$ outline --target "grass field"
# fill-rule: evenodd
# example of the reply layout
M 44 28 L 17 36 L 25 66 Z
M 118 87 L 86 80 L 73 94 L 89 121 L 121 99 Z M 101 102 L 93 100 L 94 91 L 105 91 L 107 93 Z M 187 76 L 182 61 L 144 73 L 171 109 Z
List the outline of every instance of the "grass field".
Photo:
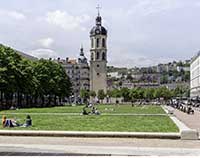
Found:
M 125 116 L 121 116 L 101 115 L 97 116 L 91 115 L 88 116 L 78 115 L 73 116 L 69 115 L 63 115 L 59 114 L 55 115 L 40 114 L 41 113 L 54 113 L 52 112 L 61 113 L 79 113 L 83 110 L 81 106 L 79 107 L 57 107 L 53 108 L 31 109 L 26 109 L 5 111 L 1 111 L 0 115 L 6 114 L 7 118 L 18 118 L 20 123 L 23 123 L 26 116 L 26 114 L 30 114 L 32 118 L 33 122 L 33 126 L 28 128 L 19 127 L 17 128 L 9 128 L 15 130 L 47 130 L 70 131 L 117 131 L 138 132 L 178 132 L 178 128 L 176 126 L 167 115 L 165 116 L 129 116 L 131 115 Z M 106 106 L 107 105 L 102 105 L 97 108 L 103 113 L 117 113 L 152 114 L 163 114 L 164 112 L 160 106 L 156 106 L 133 107 L 126 105 L 116 106 L 112 105 Z M 36 115 L 31 115 L 31 113 L 39 113 Z M 17 115 L 11 113 L 15 113 L 21 113 Z M 114 111 L 110 110 L 114 108 Z M 1 126 L 0 129 L 4 129 Z
M 163 114 L 165 113 L 163 109 L 159 106 L 136 106 L 132 107 L 131 105 L 100 105 L 96 106 L 101 113 L 125 113 L 142 114 Z M 5 113 L 43 113 L 81 113 L 84 106 L 65 106 L 63 107 L 43 108 L 37 108 L 25 109 L 13 110 L 1 111 L 0 114 Z

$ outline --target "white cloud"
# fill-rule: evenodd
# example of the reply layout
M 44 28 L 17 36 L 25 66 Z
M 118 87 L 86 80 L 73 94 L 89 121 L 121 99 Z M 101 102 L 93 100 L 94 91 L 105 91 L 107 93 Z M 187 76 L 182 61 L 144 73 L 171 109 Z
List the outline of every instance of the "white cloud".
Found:
M 57 58 L 58 56 L 58 55 L 54 50 L 41 48 L 39 49 L 33 50 L 29 52 L 29 54 L 38 58 L 42 58 L 46 59 L 53 58 Z
M 62 28 L 66 30 L 71 30 L 79 28 L 79 29 L 84 30 L 86 29 L 81 25 L 84 23 L 90 20 L 90 17 L 89 16 L 85 14 L 80 16 L 76 16 L 70 15 L 68 12 L 57 10 L 56 11 L 50 12 L 47 13 L 46 17 L 46 21 L 51 24 L 53 24 Z
M 0 10 L 0 16 L 13 18 L 14 19 L 18 20 L 22 20 L 26 19 L 26 16 L 22 13 L 15 11 L 4 10 Z
M 145 16 L 152 14 L 154 14 L 164 12 L 169 10 L 178 8 L 184 5 L 183 3 L 182 3 L 178 0 L 144 0 L 140 1 L 142 0 L 137 0 L 133 7 L 131 7 L 131 9 L 127 11 L 128 15 L 130 15 L 135 14 Z
M 55 41 L 51 38 L 46 38 L 38 40 L 38 42 L 40 45 L 41 46 L 47 48 L 51 47 L 51 46 L 54 42 Z

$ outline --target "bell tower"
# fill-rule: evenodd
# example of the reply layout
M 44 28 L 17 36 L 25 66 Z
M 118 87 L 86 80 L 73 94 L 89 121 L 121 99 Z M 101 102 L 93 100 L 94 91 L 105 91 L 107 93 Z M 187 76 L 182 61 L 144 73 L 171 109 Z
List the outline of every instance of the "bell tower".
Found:
M 107 31 L 102 25 L 102 19 L 99 11 L 100 7 L 99 6 L 97 7 L 98 11 L 98 15 L 96 18 L 96 24 L 92 29 L 90 32 L 91 47 L 90 51 L 91 55 L 90 60 L 90 89 L 91 91 L 95 91 L 96 93 L 97 94 L 99 90 L 104 90 L 104 93 L 108 92 L 107 91 Z

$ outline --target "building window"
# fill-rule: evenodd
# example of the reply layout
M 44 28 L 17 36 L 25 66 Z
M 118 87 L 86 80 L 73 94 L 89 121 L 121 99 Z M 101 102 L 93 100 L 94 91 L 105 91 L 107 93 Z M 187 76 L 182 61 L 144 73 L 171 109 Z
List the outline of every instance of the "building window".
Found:
M 102 60 L 106 60 L 106 55 L 104 51 L 102 54 Z
M 102 42 L 102 47 L 106 47 L 105 43 L 105 39 L 103 37 Z
M 97 38 L 96 42 L 96 46 L 98 49 L 99 45 L 99 38 Z
M 98 76 L 101 74 L 97 73 L 97 77 Z
M 98 51 L 96 54 L 96 59 L 98 60 L 100 57 L 100 55 Z
M 98 63 L 97 66 L 98 67 L 100 67 Z

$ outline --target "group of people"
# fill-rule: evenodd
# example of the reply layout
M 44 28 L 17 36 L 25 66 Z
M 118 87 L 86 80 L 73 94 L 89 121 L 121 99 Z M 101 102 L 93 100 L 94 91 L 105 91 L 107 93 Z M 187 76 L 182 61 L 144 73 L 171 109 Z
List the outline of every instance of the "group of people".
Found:
M 91 115 L 89 114 L 96 115 L 100 115 L 100 113 L 94 105 L 90 103 L 90 104 L 87 105 L 83 108 L 82 115 Z M 90 110 L 87 110 L 88 109 Z
M 9 119 L 5 117 L 7 116 L 3 116 L 2 119 L 2 124 L 3 128 L 10 127 L 27 127 L 32 126 L 32 120 L 29 114 L 28 116 L 27 114 L 26 119 L 24 124 L 21 124 L 16 121 L 18 120 L 13 119 Z

